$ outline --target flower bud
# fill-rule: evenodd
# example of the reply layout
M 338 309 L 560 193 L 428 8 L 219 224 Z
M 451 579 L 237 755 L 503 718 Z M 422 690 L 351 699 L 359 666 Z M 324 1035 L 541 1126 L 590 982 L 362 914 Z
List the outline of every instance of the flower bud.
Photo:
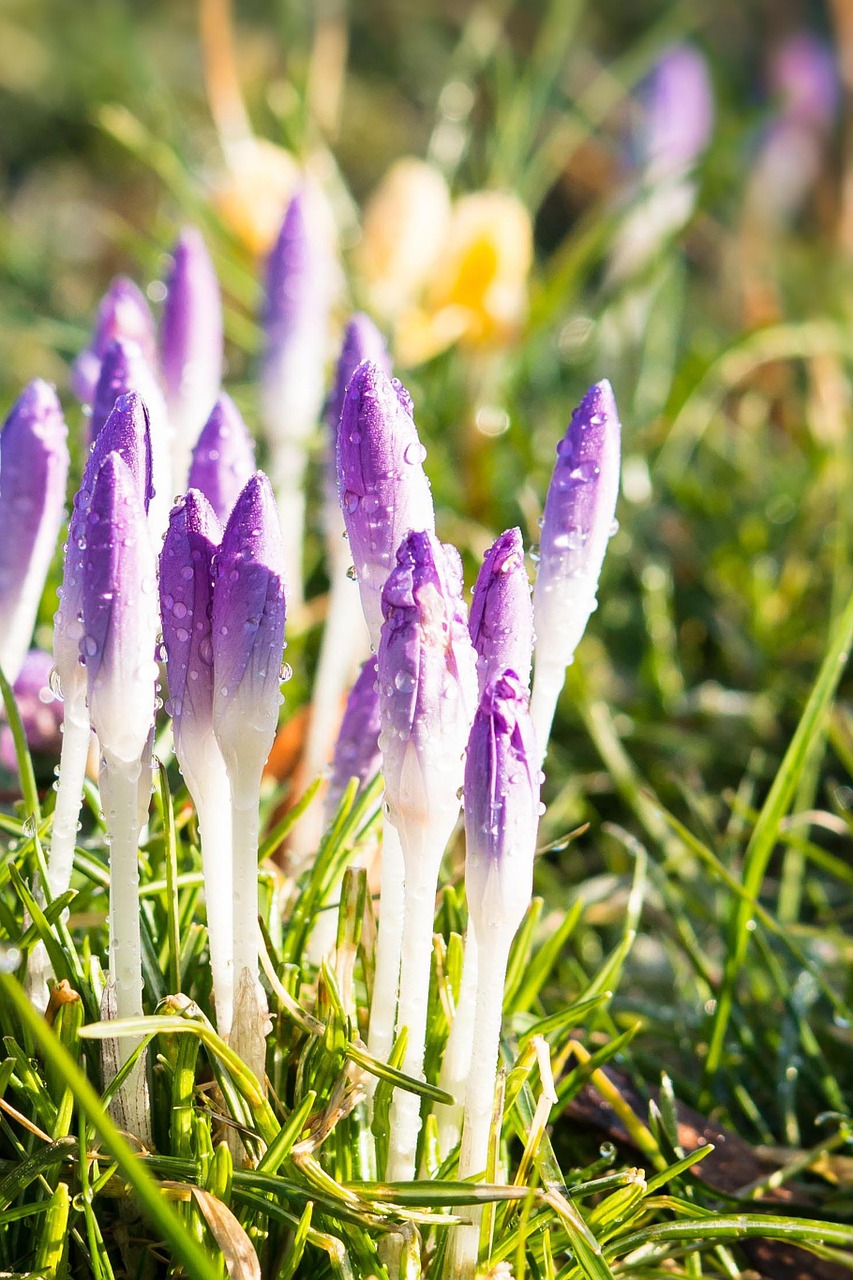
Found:
M 411 398 L 401 384 L 388 378 L 376 364 L 365 360 L 352 375 L 345 395 L 338 439 L 338 485 L 341 505 L 371 641 L 376 647 L 382 622 L 382 589 L 395 563 L 396 551 L 405 535 L 412 530 L 433 532 L 435 524 L 431 490 L 422 465 L 426 451 L 419 440 L 413 419 Z
M 220 522 L 226 522 L 241 491 L 256 470 L 254 444 L 243 419 L 230 396 L 223 392 L 219 396 L 212 410 L 193 450 L 188 479 L 188 488 L 203 492 Z
M 112 281 L 100 304 L 90 345 L 77 358 L 72 368 L 71 383 L 73 392 L 84 405 L 92 405 L 100 374 L 101 363 L 108 348 L 116 339 L 135 343 L 151 368 L 156 368 L 157 353 L 154 321 L 144 295 L 130 279 L 121 275 Z
M 215 402 L 221 382 L 223 353 L 223 325 L 221 296 L 214 266 L 201 233 L 193 227 L 186 227 L 181 233 L 173 250 L 172 264 L 167 280 L 160 335 L 160 354 L 164 388 L 173 449 L 172 467 L 176 492 L 184 489 L 192 450 Z
M 62 522 L 69 461 L 66 425 L 54 389 L 45 382 L 37 380 L 28 384 L 10 412 L 0 434 L 0 665 L 10 683 L 14 684 L 22 668 L 31 641 L 39 604 Z
M 95 478 L 87 519 L 86 547 L 83 562 L 83 630 L 79 651 L 86 667 L 90 716 L 105 758 L 132 766 L 141 760 L 154 718 L 154 689 L 157 672 L 154 651 L 159 622 L 155 559 L 139 481 L 118 452 L 109 453 Z
M 323 806 L 329 819 L 333 816 L 350 780 L 355 777 L 362 784 L 369 782 L 381 770 L 382 758 L 378 742 L 380 727 L 379 699 L 377 689 L 377 658 L 373 654 L 363 665 L 348 697 L 335 748 L 329 784 Z
M 516 672 L 525 687 L 529 687 L 533 642 L 533 614 L 530 586 L 524 561 L 524 551 L 520 529 L 514 528 L 501 534 L 486 554 L 473 591 L 469 627 L 477 658 L 478 688 L 481 697 L 487 683 L 498 671 L 509 668 Z
M 256 801 L 260 776 L 274 739 L 280 703 L 280 668 L 284 644 L 285 620 L 285 595 L 282 564 L 282 543 L 274 497 L 267 477 L 258 472 L 245 486 L 229 518 L 216 559 L 212 612 L 214 668 L 213 722 L 215 735 L 228 767 L 235 806 L 241 808 Z
M 461 597 L 461 567 L 456 549 L 443 547 L 430 532 L 414 531 L 404 538 L 381 596 L 384 615 L 377 664 L 381 723 L 380 745 L 391 821 L 398 828 L 405 857 L 422 853 L 425 834 L 440 857 L 459 811 L 458 793 L 463 774 L 463 757 L 476 701 L 476 659 L 468 632 L 465 607 Z
M 466 839 L 465 885 L 471 920 L 479 946 L 497 932 L 514 936 L 530 901 L 539 812 L 539 764 L 527 692 L 515 673 L 507 669 L 486 685 L 470 734 L 465 765 L 464 804 Z

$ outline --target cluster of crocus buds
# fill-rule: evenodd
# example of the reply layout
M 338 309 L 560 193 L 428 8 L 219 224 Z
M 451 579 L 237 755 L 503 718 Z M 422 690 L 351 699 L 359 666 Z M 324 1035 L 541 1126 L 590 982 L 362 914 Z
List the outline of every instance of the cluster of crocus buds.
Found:
M 459 1176 L 475 1177 L 485 1166 L 507 957 L 531 893 L 542 765 L 562 680 L 592 611 L 613 519 L 619 479 L 619 422 L 608 382 L 587 391 L 560 443 L 543 515 L 539 567 L 532 598 L 520 529 L 503 532 L 484 556 L 467 616 L 460 553 L 440 540 L 410 395 L 392 376 L 383 340 L 368 317 L 356 316 L 347 329 L 326 414 L 336 482 L 327 486 L 327 526 L 354 566 L 333 583 L 328 632 L 342 637 L 349 664 L 330 675 L 321 658 L 314 714 L 329 715 L 367 644 L 372 648 L 350 693 L 334 756 L 324 816 L 328 821 L 352 776 L 363 783 L 381 770 L 385 785 L 381 901 L 367 1050 L 383 1062 L 405 1030 L 404 1073 L 423 1076 L 435 897 L 442 858 L 464 807 L 469 928 L 458 1012 L 447 1046 L 442 1081 L 465 1105 L 439 1118 L 444 1155 L 460 1140 Z M 124 280 L 115 282 L 102 305 L 91 347 L 75 364 L 74 385 L 91 411 L 91 446 L 72 511 L 54 639 L 54 661 L 64 701 L 64 732 L 46 887 L 54 898 L 69 888 L 85 763 L 94 729 L 101 761 L 101 793 L 110 846 L 110 972 L 105 1007 L 122 1019 L 143 1013 L 137 848 L 147 809 L 159 658 L 164 664 L 175 754 L 197 812 L 205 883 L 214 1008 L 218 1029 L 263 1082 L 267 1004 L 259 978 L 258 867 L 260 782 L 278 724 L 288 556 L 273 485 L 255 466 L 254 445 L 237 407 L 220 389 L 222 330 L 218 285 L 201 238 L 185 231 L 176 249 L 158 341 L 144 297 Z M 12 681 L 20 673 L 61 517 L 68 463 L 65 426 L 53 390 L 38 382 L 24 392 L 0 437 L 0 531 L 17 518 L 27 554 L 0 539 L 0 607 L 5 617 L 3 666 Z M 296 193 L 272 258 L 268 283 L 264 413 L 268 433 L 280 391 L 292 397 L 269 442 L 301 448 L 320 409 L 328 293 L 310 299 L 308 286 L 319 272 L 303 207 L 306 193 Z M 403 1181 L 416 1176 L 421 1100 L 398 1088 L 391 1103 L 387 1178 Z M 138 1061 L 118 1099 L 126 1126 L 146 1135 L 144 1063 Z M 455 1274 L 468 1275 L 476 1258 L 476 1227 L 453 1238 Z M 332 755 L 331 740 L 320 735 L 317 767 Z M 114 1057 L 126 1060 L 135 1042 L 124 1038 Z

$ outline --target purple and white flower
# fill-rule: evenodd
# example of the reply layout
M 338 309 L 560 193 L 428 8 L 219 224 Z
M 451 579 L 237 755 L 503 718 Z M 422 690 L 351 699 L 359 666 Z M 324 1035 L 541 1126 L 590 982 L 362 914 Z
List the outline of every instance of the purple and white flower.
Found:
M 154 320 L 145 297 L 132 280 L 120 275 L 112 281 L 99 306 L 92 338 L 88 347 L 79 354 L 72 368 L 71 383 L 73 392 L 85 406 L 92 405 L 101 370 L 101 364 L 108 348 L 116 340 L 131 342 L 137 346 L 151 369 L 156 369 L 157 349 Z

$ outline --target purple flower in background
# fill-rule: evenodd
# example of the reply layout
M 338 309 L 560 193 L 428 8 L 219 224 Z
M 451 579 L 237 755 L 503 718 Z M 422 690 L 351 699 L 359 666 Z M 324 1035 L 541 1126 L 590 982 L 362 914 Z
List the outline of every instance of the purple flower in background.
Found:
M 82 611 L 84 564 L 90 528 L 89 513 L 96 478 L 105 459 L 112 452 L 118 453 L 129 467 L 146 510 L 153 494 L 151 475 L 151 453 L 148 411 L 139 394 L 132 392 L 119 397 L 111 414 L 92 446 L 80 486 L 73 502 L 58 610 L 54 618 L 54 657 L 65 701 L 74 701 L 75 689 L 84 690 L 86 673 L 79 662 L 79 649 L 83 634 Z
M 411 398 L 399 382 L 390 379 L 377 365 L 367 360 L 357 367 L 347 386 L 338 439 L 338 483 L 340 499 L 371 643 L 378 646 L 382 617 L 382 591 L 402 539 L 411 530 L 434 532 L 434 512 L 430 488 L 422 465 L 426 454 L 413 422 Z
M 329 318 L 335 282 L 335 270 L 328 236 L 311 191 L 305 186 L 296 192 L 287 209 L 281 229 L 267 262 L 264 303 L 261 318 L 265 341 L 261 375 L 262 417 L 271 442 L 290 441 L 301 444 L 320 420 L 325 390 L 325 368 L 329 339 Z M 275 475 L 276 485 L 287 477 Z
M 100 304 L 90 345 L 77 358 L 72 368 L 71 383 L 73 392 L 84 405 L 92 405 L 103 359 L 109 346 L 117 339 L 132 342 L 138 346 L 144 358 L 152 369 L 156 368 L 157 355 L 155 325 L 145 297 L 135 284 L 127 277 L 119 276 L 112 281 Z
M 681 179 L 695 166 L 709 143 L 714 123 L 714 104 L 713 91 L 706 59 L 693 45 L 680 44 L 671 47 L 661 57 L 643 85 L 640 94 L 640 117 L 636 140 L 639 163 L 650 186 Z
M 31 641 L 39 604 L 63 518 L 68 467 L 67 428 L 54 389 L 39 379 L 28 384 L 12 408 L 0 434 L 0 665 L 10 683 L 14 684 L 22 668 Z
M 284 647 L 285 603 L 281 537 L 273 494 L 268 480 L 260 471 L 250 480 L 239 497 L 226 526 L 216 560 L 212 615 L 212 637 L 215 673 L 213 715 L 214 730 L 231 776 L 235 804 L 242 808 L 247 791 L 254 803 L 261 772 L 274 739 L 280 702 L 280 669 Z
M 596 603 L 596 593 L 604 556 L 612 532 L 620 475 L 620 423 L 610 383 L 605 380 L 591 387 L 575 410 L 566 433 L 557 448 L 557 460 L 548 491 L 541 530 L 540 560 L 533 594 L 536 641 L 532 712 L 542 757 L 545 753 L 556 701 L 562 687 L 566 665 L 570 664 Z
M 465 764 L 464 803 L 466 838 L 465 888 L 472 922 L 479 943 L 490 930 L 508 931 L 511 937 L 519 925 L 530 900 L 539 814 L 539 762 L 527 691 L 515 672 L 506 669 L 486 685 L 471 730 Z
M 533 612 L 529 580 L 524 560 L 524 550 L 520 529 L 513 528 L 501 534 L 487 552 L 474 587 L 470 613 L 469 629 L 477 655 L 478 686 L 481 697 L 487 683 L 499 671 L 509 667 L 516 672 L 525 688 L 529 686 L 533 644 Z
M 79 651 L 86 668 L 90 716 L 105 757 L 125 765 L 139 764 L 154 720 L 154 692 L 157 669 L 154 654 L 158 623 L 156 564 L 139 481 L 119 452 L 110 452 L 96 475 L 88 510 L 85 553 L 83 560 L 83 633 Z
M 244 421 L 229 395 L 223 392 L 219 396 L 198 439 L 192 454 L 187 485 L 203 493 L 221 523 L 226 521 L 240 493 L 255 471 L 255 447 Z
M 378 680 L 381 722 L 380 744 L 391 820 L 398 828 L 406 860 L 421 853 L 425 837 L 441 853 L 444 848 L 437 830 L 442 829 L 445 844 L 459 812 L 458 789 L 462 781 L 463 756 L 476 700 L 476 659 L 467 628 L 458 553 L 441 545 L 430 531 L 410 531 L 397 552 L 397 563 L 388 578 L 381 597 L 385 617 L 378 654 Z
M 160 334 L 160 356 L 167 411 L 173 438 L 173 473 L 176 490 L 184 489 L 192 450 L 216 400 L 221 381 L 223 353 L 223 326 L 221 296 L 215 269 L 201 233 L 192 226 L 182 231 L 174 248 L 172 264 L 166 283 L 167 292 L 162 315 Z
M 380 716 L 377 686 L 377 655 L 371 655 L 363 665 L 348 697 L 335 748 L 329 784 L 324 803 L 329 819 L 334 814 L 350 780 L 355 777 L 362 784 L 369 782 L 381 769 L 382 758 L 378 743 L 380 727 Z
M 774 49 L 770 59 L 769 82 L 771 92 L 781 100 L 783 116 L 812 128 L 817 132 L 824 132 L 830 127 L 837 113 L 839 101 L 839 81 L 836 60 L 831 46 L 812 32 L 800 31 L 791 35 Z
M 13 689 L 30 749 L 34 752 L 58 756 L 61 742 L 60 727 L 62 720 L 62 705 L 51 690 L 52 655 L 40 649 L 31 649 L 26 656 Z M 13 737 L 9 726 L 4 724 L 0 728 L 0 764 L 11 773 L 17 772 L 17 762 Z

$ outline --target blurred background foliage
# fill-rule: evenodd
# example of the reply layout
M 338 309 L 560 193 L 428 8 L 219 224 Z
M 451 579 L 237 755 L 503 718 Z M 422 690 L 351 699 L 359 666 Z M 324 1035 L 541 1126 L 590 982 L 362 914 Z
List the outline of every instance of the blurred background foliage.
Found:
M 624 830 L 648 843 L 658 868 L 645 945 L 636 949 L 622 998 L 625 1017 L 639 1007 L 670 1043 L 674 1008 L 684 1040 L 686 1077 L 709 1010 L 682 924 L 714 973 L 729 892 L 672 840 L 661 804 L 689 824 L 737 876 L 752 812 L 775 774 L 825 647 L 830 621 L 851 588 L 850 280 L 853 257 L 853 34 L 848 4 L 779 0 L 623 4 L 621 0 L 318 0 L 317 4 L 243 0 L 233 6 L 234 67 L 254 134 L 314 169 L 331 197 L 347 265 L 357 251 L 362 206 L 397 157 L 428 157 L 446 174 L 454 195 L 495 186 L 518 194 L 532 214 L 535 250 L 527 313 L 516 338 L 488 351 L 460 344 L 398 370 L 413 394 L 444 535 L 461 546 L 469 572 L 499 529 L 518 522 L 533 545 L 558 437 L 587 384 L 606 375 L 614 384 L 624 423 L 624 491 L 595 616 L 566 686 L 549 761 L 543 844 L 588 821 L 592 830 L 541 860 L 538 885 L 559 905 L 581 892 L 592 905 L 578 951 L 589 970 L 621 929 L 631 851 Z M 222 127 L 229 108 L 213 45 L 201 39 L 199 7 L 188 1 L 4 0 L 0 16 L 0 394 L 5 405 L 32 376 L 53 378 L 68 404 L 72 433 L 81 419 L 67 392 L 68 363 L 84 344 L 99 296 L 117 270 L 134 276 L 156 304 L 170 244 L 185 220 L 202 225 L 221 274 L 226 303 L 230 386 L 253 423 L 259 258 L 239 219 L 222 204 L 228 179 Z M 633 275 L 608 275 L 613 245 L 643 193 L 631 186 L 637 89 L 669 45 L 687 39 L 707 57 L 715 102 L 712 138 L 697 167 L 694 208 Z M 838 82 L 832 117 L 775 173 L 761 159 L 781 105 L 769 75 L 774 48 L 802 31 L 826 43 Z M 798 834 L 849 863 L 853 713 L 849 685 L 821 734 L 798 794 Z M 841 972 L 849 959 L 849 884 L 825 868 L 810 873 L 781 849 L 765 886 L 768 902 L 807 944 L 821 927 L 826 969 Z M 307 701 L 318 629 L 309 621 L 291 633 L 289 712 Z M 259 161 L 248 201 L 274 200 L 280 155 Z M 774 1088 L 776 1064 L 758 1036 L 754 1065 L 781 1109 L 793 1104 Z M 758 1020 L 779 994 L 773 980 L 758 972 L 749 1004 Z M 312 591 L 325 590 L 317 535 L 309 568 Z M 363 283 L 349 271 L 350 302 L 363 302 Z M 228 8 L 209 0 L 214 32 Z M 677 898 L 684 915 L 664 917 Z M 816 1092 L 807 1110 L 828 1105 Z

